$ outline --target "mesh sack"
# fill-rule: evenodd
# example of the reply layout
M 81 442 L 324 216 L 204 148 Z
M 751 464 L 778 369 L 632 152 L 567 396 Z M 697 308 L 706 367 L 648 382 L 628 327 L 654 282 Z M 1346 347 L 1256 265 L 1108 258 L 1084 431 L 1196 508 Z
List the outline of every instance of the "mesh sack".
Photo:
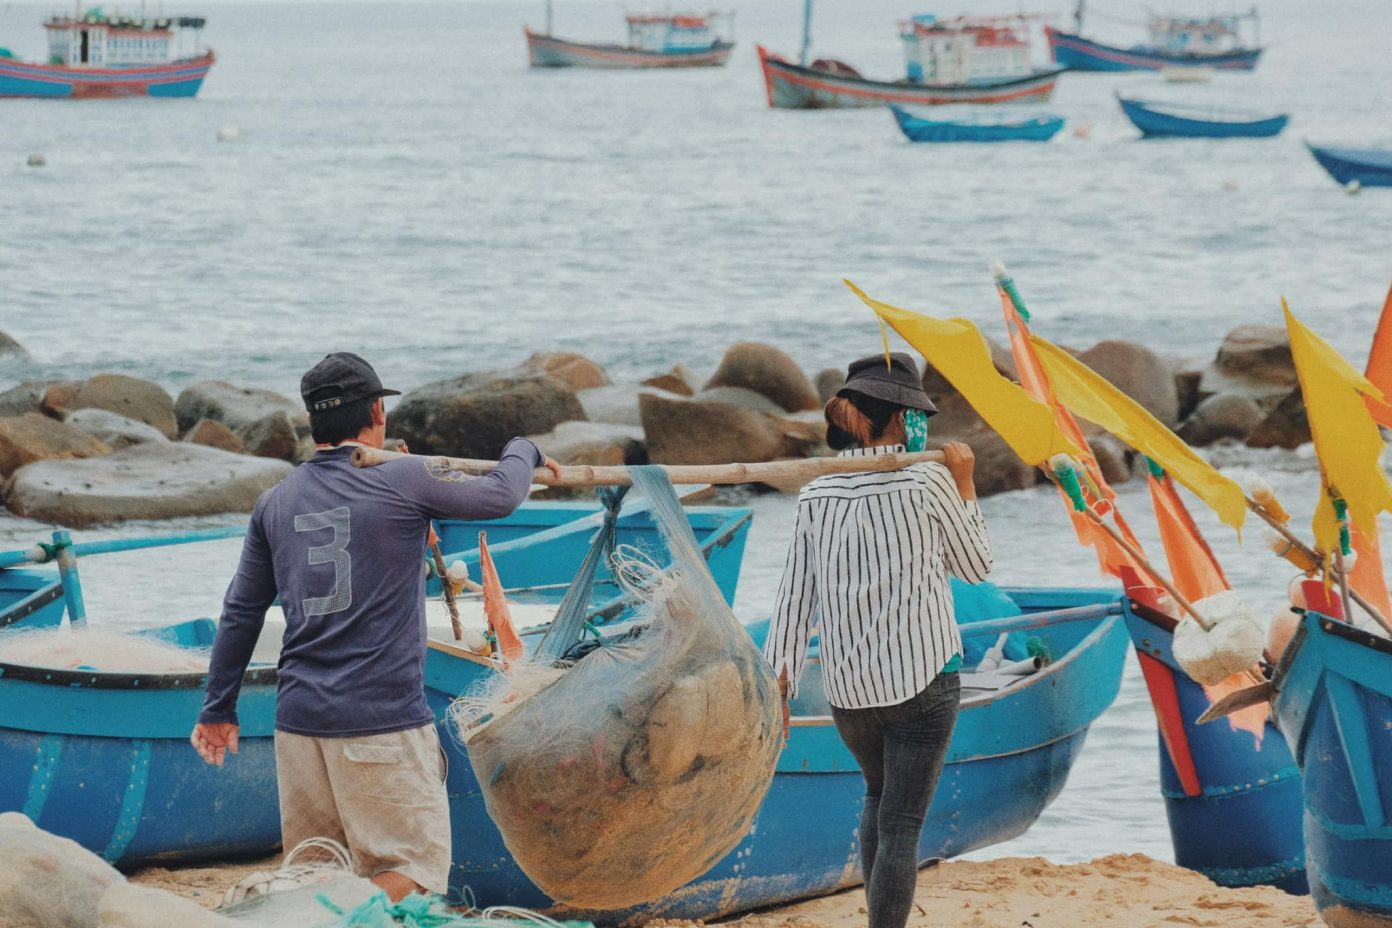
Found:
M 769 786 L 782 740 L 777 681 L 712 580 L 681 507 L 660 468 L 630 468 L 636 486 L 648 495 L 655 520 L 671 553 L 671 565 L 642 584 L 640 616 L 647 630 L 606 640 L 575 663 L 558 670 L 544 652 L 494 679 L 486 691 L 456 705 L 456 718 L 489 812 L 521 870 L 552 898 L 570 906 L 595 910 L 618 909 L 659 898 L 707 871 L 743 839 Z

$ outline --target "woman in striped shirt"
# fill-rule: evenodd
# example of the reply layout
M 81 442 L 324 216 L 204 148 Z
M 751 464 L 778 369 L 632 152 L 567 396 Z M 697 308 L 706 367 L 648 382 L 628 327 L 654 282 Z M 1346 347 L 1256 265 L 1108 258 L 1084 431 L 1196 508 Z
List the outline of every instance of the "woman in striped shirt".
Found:
M 992 565 L 990 546 L 973 483 L 974 458 L 968 445 L 947 443 L 944 464 L 924 463 L 894 471 L 831 475 L 810 482 L 800 493 L 796 526 L 764 650 L 783 688 L 786 737 L 790 697 L 794 697 L 814 629 L 820 628 L 820 656 L 827 695 L 837 729 L 865 775 L 866 793 L 859 833 L 870 928 L 904 928 L 914 900 L 920 835 L 958 713 L 961 644 L 955 621 L 949 574 L 974 584 L 984 579 Z M 846 457 L 923 449 L 927 417 L 935 412 L 911 357 L 898 353 L 861 359 L 850 365 L 845 386 L 827 405 L 828 443 Z

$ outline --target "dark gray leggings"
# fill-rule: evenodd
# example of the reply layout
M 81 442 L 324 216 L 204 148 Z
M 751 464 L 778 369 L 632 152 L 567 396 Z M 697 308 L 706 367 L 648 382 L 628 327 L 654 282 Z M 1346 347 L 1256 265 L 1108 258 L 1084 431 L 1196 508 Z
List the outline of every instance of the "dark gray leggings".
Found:
M 867 783 L 859 834 L 870 928 L 905 928 L 913 902 L 919 861 L 918 847 L 925 818 L 942 769 L 959 708 L 960 682 L 958 672 L 940 673 L 928 687 L 901 704 L 867 709 L 831 708 L 838 732 L 858 762 Z

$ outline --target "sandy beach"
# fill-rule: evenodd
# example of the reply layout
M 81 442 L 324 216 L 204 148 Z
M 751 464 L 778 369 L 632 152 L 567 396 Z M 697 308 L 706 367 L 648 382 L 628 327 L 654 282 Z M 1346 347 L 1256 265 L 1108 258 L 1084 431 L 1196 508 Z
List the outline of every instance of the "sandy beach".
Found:
M 909 921 L 910 928 L 1085 928 L 1112 926 L 1131 928 L 1172 928 L 1176 926 L 1221 926 L 1225 928 L 1302 928 L 1321 924 L 1309 897 L 1296 897 L 1268 887 L 1235 890 L 1218 887 L 1200 874 L 1138 854 L 1117 854 L 1080 864 L 1058 865 L 1041 858 L 1003 858 L 987 862 L 951 861 L 920 871 L 915 910 Z M 724 921 L 742 928 L 854 928 L 865 925 L 864 891 L 856 889 Z M 132 882 L 173 891 L 211 908 L 217 905 L 226 889 L 251 872 L 276 868 L 276 857 L 261 861 L 175 869 L 149 868 L 131 875 Z M 698 923 L 678 921 L 654 921 L 653 926 L 680 928 Z

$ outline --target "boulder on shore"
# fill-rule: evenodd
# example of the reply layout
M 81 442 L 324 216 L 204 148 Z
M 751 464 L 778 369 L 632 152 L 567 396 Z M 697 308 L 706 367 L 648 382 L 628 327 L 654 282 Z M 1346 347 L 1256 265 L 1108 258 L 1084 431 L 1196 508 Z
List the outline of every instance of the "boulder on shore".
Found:
M 243 443 L 246 453 L 261 457 L 291 461 L 295 460 L 299 445 L 299 439 L 295 423 L 291 415 L 284 411 L 276 411 L 232 430 Z
M 529 437 L 542 452 L 564 465 L 612 466 L 646 464 L 647 458 L 643 430 L 639 427 L 584 421 L 567 421 L 559 424 L 551 431 Z
M 184 442 L 216 448 L 227 452 L 240 454 L 245 452 L 245 444 L 235 432 L 223 423 L 210 419 L 201 419 L 185 432 L 183 439 Z
M 682 396 L 693 396 L 697 391 L 698 377 L 684 364 L 678 362 L 667 373 L 655 376 L 642 381 L 640 385 L 658 388 Z
M 234 454 L 208 447 L 180 442 L 138 445 L 97 459 L 41 461 L 21 468 L 10 479 L 4 490 L 5 505 L 17 515 L 75 527 L 132 519 L 162 519 L 251 510 L 259 496 L 294 469 L 286 462 Z
M 1142 345 L 1124 340 L 1105 340 L 1081 353 L 1079 360 L 1108 381 L 1166 425 L 1173 428 L 1178 418 L 1178 398 L 1175 380 L 1171 365 L 1154 352 Z
M 92 408 L 103 409 L 155 427 L 168 438 L 177 438 L 178 432 L 173 400 L 163 388 L 151 382 L 120 374 L 100 374 L 83 383 L 71 403 L 70 409 Z
M 816 390 L 806 375 L 790 355 L 773 346 L 754 342 L 741 342 L 733 345 L 727 350 L 716 372 L 705 385 L 707 389 L 715 387 L 741 387 L 755 391 L 770 399 L 784 411 L 795 412 L 820 408 L 821 404 Z
M 150 442 L 163 443 L 169 440 L 162 432 L 152 426 L 103 409 L 85 408 L 72 411 L 64 418 L 65 425 L 93 436 L 113 450 L 119 450 L 132 445 Z
M 1187 443 L 1194 446 L 1205 446 L 1224 439 L 1245 440 L 1264 418 L 1263 410 L 1249 395 L 1225 393 L 1211 396 L 1203 400 L 1180 428 L 1178 434 Z
M 29 353 L 17 340 L 0 330 L 0 360 L 27 360 L 31 357 Z
M 788 457 L 804 457 L 821 447 L 816 432 L 797 420 L 786 419 L 730 403 L 678 399 L 672 400 L 645 393 L 639 399 L 643 428 L 646 435 L 650 461 L 661 464 L 713 464 L 765 462 Z
M 1239 327 L 1228 333 L 1219 349 L 1212 365 L 1203 372 L 1200 385 L 1201 398 L 1211 394 L 1234 393 L 1246 395 L 1270 409 L 1299 384 L 1285 327 L 1250 325 Z
M 818 372 L 813 379 L 814 387 L 818 394 L 820 400 L 823 405 L 836 395 L 839 390 L 845 385 L 845 373 L 839 368 L 826 368 Z
M 600 365 L 579 354 L 567 352 L 540 352 L 532 355 L 524 362 L 524 366 L 550 375 L 564 382 L 574 391 L 606 386 L 611 383 L 607 374 Z
M 58 381 L 26 381 L 0 393 L 0 417 L 17 416 L 30 412 L 43 412 L 43 398 L 48 389 L 58 383 Z
M 0 477 L 6 477 L 26 465 L 45 460 L 86 458 L 106 454 L 112 449 L 94 436 L 38 413 L 30 412 L 20 416 L 0 419 Z
M 627 384 L 619 384 L 579 391 L 577 396 L 584 410 L 584 418 L 594 422 L 641 427 L 642 421 L 639 405 L 640 396 L 651 395 L 678 402 L 687 396 L 655 387 Z
M 275 413 L 284 413 L 290 416 L 298 432 L 308 428 L 308 414 L 300 402 L 270 390 L 252 387 L 240 387 L 221 380 L 205 380 L 186 388 L 179 393 L 174 405 L 178 427 L 181 434 L 186 433 L 204 419 L 218 422 L 233 430 L 238 430 Z
M 1297 388 L 1288 393 L 1246 437 L 1247 446 L 1258 448 L 1278 447 L 1292 450 L 1313 440 L 1302 392 Z
M 587 419 L 576 393 L 564 382 L 544 373 L 524 368 L 512 371 L 471 373 L 454 379 L 430 383 L 405 395 L 388 417 L 388 434 L 406 440 L 413 453 L 496 459 L 512 437 L 548 432 L 563 421 Z

